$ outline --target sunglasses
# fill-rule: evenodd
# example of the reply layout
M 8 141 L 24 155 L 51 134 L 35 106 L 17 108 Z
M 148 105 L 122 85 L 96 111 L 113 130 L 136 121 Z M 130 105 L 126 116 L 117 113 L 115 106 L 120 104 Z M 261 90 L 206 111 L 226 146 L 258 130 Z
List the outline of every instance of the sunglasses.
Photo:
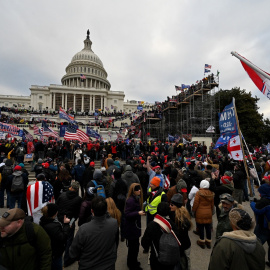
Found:
M 135 186 L 134 189 L 134 191 L 138 191 L 141 190 L 140 186 Z

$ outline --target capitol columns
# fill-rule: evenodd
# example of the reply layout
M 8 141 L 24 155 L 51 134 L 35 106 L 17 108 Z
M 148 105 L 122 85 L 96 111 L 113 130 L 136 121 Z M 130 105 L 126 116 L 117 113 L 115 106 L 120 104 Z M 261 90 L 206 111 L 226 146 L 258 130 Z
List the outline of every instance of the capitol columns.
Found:
M 65 99 L 65 110 L 69 109 L 67 107 L 67 98 L 68 94 L 65 94 L 66 98 Z
M 61 107 L 64 108 L 64 105 L 65 95 L 66 94 L 62 93 L 62 103 Z
M 93 111 L 94 113 L 96 108 L 95 107 L 95 95 L 93 95 Z
M 92 95 L 90 95 L 90 103 L 89 106 L 90 104 L 89 112 L 92 112 Z
M 55 101 L 56 103 L 55 96 L 56 96 L 55 93 L 51 93 L 53 94 L 53 110 L 57 110 L 55 108 Z
M 82 94 L 82 101 L 81 108 L 81 112 L 84 112 L 84 94 Z
M 74 98 L 73 101 L 73 111 L 76 111 L 76 94 L 74 94 L 73 97 Z

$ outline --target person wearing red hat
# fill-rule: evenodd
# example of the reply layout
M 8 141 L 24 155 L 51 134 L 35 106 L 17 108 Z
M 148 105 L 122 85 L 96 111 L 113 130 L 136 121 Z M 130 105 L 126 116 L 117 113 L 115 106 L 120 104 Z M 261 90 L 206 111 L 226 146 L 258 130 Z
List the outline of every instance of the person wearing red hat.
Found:
M 25 197 L 25 193 L 29 180 L 28 181 L 28 176 L 24 173 L 22 171 L 22 167 L 18 165 L 16 165 L 13 170 L 15 171 L 8 178 L 8 185 L 10 192 L 10 209 L 16 208 L 15 207 L 16 201 L 18 204 L 18 208 L 22 208 L 22 201 L 26 199 Z M 24 205 L 26 206 L 26 202 Z

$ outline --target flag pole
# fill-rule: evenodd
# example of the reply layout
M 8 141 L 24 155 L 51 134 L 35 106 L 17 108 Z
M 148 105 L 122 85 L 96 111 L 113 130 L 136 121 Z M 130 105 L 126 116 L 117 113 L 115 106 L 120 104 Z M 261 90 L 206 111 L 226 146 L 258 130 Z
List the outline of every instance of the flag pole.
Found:
M 259 185 L 260 186 L 261 185 L 259 177 L 253 160 L 251 157 L 252 164 L 255 170 L 257 177 Z M 249 153 L 249 149 L 243 136 L 243 140 L 248 151 Z
M 233 96 L 233 103 L 235 115 L 238 131 L 240 140 L 241 148 L 243 156 L 243 160 L 245 169 L 247 176 L 248 184 L 250 192 L 251 197 L 254 197 L 252 196 L 256 194 L 253 194 L 252 188 L 251 190 L 251 185 L 249 175 L 249 171 L 248 171 L 246 159 L 243 145 L 242 136 L 242 135 L 239 124 L 238 117 L 235 104 L 235 99 Z
M 265 72 L 259 68 L 243 57 L 236 52 L 231 51 L 233 52 L 230 53 L 241 61 L 243 62 L 256 71 L 260 74 L 264 76 L 265 77 L 270 80 L 270 76 Z

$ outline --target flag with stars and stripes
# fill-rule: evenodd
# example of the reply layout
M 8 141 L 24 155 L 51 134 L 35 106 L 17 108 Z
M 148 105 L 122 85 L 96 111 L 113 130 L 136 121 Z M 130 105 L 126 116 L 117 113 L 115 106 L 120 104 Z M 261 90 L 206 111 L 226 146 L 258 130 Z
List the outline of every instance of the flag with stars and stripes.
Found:
M 26 194 L 27 204 L 28 210 L 28 214 L 32 216 L 35 213 L 41 209 L 46 205 L 49 203 L 54 203 L 54 197 L 53 188 L 51 184 L 49 182 L 45 181 L 35 181 L 37 182 L 33 184 L 29 186 L 28 186 Z
M 42 131 L 42 135 L 45 136 L 50 137 L 59 138 L 59 134 L 48 126 L 45 122 L 44 120 L 42 123 L 43 130 Z
M 87 134 L 78 128 L 78 127 L 74 125 L 72 126 L 68 126 L 66 129 L 64 137 L 65 140 L 77 140 L 81 142 L 89 142 L 89 138 Z
M 26 140 L 31 141 L 33 141 L 33 137 L 27 130 L 23 129 L 24 135 L 22 136 L 24 136 Z

